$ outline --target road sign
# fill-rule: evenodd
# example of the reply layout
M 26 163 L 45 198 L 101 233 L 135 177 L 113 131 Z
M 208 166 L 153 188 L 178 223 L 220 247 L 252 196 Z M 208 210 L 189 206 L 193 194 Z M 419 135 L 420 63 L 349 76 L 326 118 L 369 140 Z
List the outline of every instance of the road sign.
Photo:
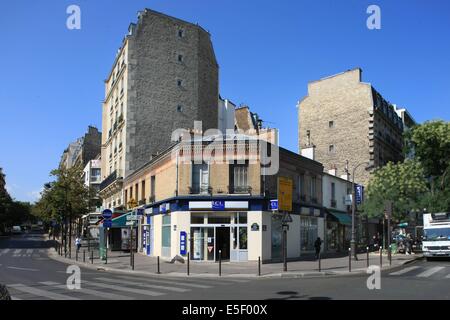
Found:
M 132 215 L 128 215 L 127 217 L 127 221 L 136 221 L 140 220 L 141 217 L 140 216 Z
M 113 212 L 111 210 L 107 209 L 102 212 L 102 217 L 107 220 L 111 219 L 113 215 Z
M 293 184 L 293 180 L 289 178 L 282 177 L 278 177 L 278 202 L 279 210 L 282 211 L 292 212 L 292 202 Z
M 142 208 L 138 208 L 136 212 L 138 216 L 143 216 L 145 212 L 145 209 Z
M 277 211 L 278 209 L 278 200 L 271 200 L 270 203 L 270 209 L 273 211 Z
M 354 196 L 350 195 L 347 195 L 345 198 L 345 205 L 350 206 L 351 206 L 353 202 L 352 201 L 352 197 Z
M 289 213 L 285 213 L 282 219 L 282 223 L 285 224 L 294 222 L 293 221 L 292 217 Z
M 126 226 L 130 226 L 134 227 L 135 225 L 135 221 L 127 221 L 126 224 Z
M 185 255 L 187 254 L 187 233 L 185 231 L 181 231 L 183 232 L 180 232 L 180 255 L 184 256 Z

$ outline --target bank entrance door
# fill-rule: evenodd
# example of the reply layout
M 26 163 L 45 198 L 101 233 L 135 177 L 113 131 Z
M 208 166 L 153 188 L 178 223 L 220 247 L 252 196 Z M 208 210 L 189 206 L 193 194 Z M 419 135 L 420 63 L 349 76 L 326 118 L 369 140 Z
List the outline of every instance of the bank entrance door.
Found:
M 230 227 L 216 227 L 216 259 L 219 260 L 220 254 L 221 251 L 221 257 L 222 261 L 225 261 L 230 260 L 230 238 L 231 234 L 230 231 Z

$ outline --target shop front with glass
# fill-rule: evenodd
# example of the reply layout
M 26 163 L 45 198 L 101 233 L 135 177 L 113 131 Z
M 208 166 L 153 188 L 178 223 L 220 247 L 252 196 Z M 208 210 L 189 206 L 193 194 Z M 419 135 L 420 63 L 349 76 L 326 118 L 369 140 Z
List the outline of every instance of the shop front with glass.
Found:
M 191 235 L 190 250 L 191 259 L 195 261 L 209 261 L 214 262 L 218 261 L 220 256 L 222 261 L 228 261 L 235 262 L 248 260 L 248 235 L 247 212 L 225 212 L 221 213 L 213 212 L 191 212 L 191 216 L 190 231 Z

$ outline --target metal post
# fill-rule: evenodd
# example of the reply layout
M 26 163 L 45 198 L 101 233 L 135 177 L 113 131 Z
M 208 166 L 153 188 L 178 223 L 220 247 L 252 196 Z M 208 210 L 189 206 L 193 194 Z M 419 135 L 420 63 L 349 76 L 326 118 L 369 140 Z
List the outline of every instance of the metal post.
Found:
M 86 261 L 86 252 L 87 251 L 83 250 L 83 263 L 87 262 Z
M 78 249 L 76 252 L 76 261 L 78 261 Z
M 351 243 L 350 241 L 351 246 L 350 250 L 351 250 L 350 256 L 355 256 L 355 260 L 357 260 L 356 253 L 356 242 L 355 237 L 356 233 L 355 226 L 355 221 L 356 201 L 356 195 L 354 178 L 356 169 L 356 166 L 353 171 L 352 180 L 352 222 L 351 239 Z
M 389 265 L 392 266 L 392 245 L 389 245 L 388 260 L 389 258 Z
M 190 254 L 188 251 L 187 256 L 187 276 L 190 276 Z
M 134 252 L 130 253 L 132 254 L 132 269 L 134 272 L 135 268 L 134 255 Z
M 133 255 L 133 229 L 131 226 L 130 231 L 130 266 L 132 266 L 133 262 L 132 263 Z
M 321 253 L 319 253 L 318 258 L 319 268 L 319 272 L 321 272 Z
M 160 269 L 160 258 L 158 255 L 157 260 L 157 274 L 161 274 Z
M 261 276 L 261 257 L 258 257 L 258 276 Z
M 108 264 L 108 249 L 106 246 L 105 253 L 105 264 Z
M 94 264 L 94 252 L 92 249 L 91 254 L 91 264 Z
M 351 272 L 351 264 L 352 252 L 352 248 L 349 248 L 349 272 Z
M 286 272 L 288 271 L 287 264 L 287 229 L 286 231 L 287 226 L 285 224 L 283 227 L 283 237 L 282 242 L 283 260 L 283 271 Z
M 380 248 L 380 269 L 382 266 L 382 258 L 383 248 Z
M 369 255 L 369 247 L 366 248 L 367 252 L 367 268 L 369 268 L 370 263 L 369 258 L 370 260 Z
M 222 252 L 223 251 L 219 250 L 219 276 L 223 275 L 222 274 L 222 267 L 221 269 L 222 265 L 221 267 L 222 257 Z

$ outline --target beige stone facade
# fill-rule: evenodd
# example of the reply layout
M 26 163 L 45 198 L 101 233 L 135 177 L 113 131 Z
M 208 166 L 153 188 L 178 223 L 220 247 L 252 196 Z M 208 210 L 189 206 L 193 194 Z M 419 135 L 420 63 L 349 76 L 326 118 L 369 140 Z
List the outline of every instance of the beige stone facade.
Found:
M 299 121 L 299 143 L 300 151 L 309 146 L 315 145 L 315 159 L 323 164 L 326 170 L 337 169 L 340 174 L 344 174 L 348 167 L 350 175 L 356 166 L 363 162 L 370 162 L 376 167 L 380 167 L 391 161 L 396 162 L 403 159 L 402 149 L 403 145 L 403 123 L 396 113 L 393 106 L 388 102 L 373 88 L 371 84 L 362 82 L 362 70 L 358 68 L 340 74 L 309 83 L 308 88 L 308 95 L 298 103 Z M 364 165 L 359 167 L 355 174 L 356 182 L 367 185 L 371 173 L 365 170 Z

